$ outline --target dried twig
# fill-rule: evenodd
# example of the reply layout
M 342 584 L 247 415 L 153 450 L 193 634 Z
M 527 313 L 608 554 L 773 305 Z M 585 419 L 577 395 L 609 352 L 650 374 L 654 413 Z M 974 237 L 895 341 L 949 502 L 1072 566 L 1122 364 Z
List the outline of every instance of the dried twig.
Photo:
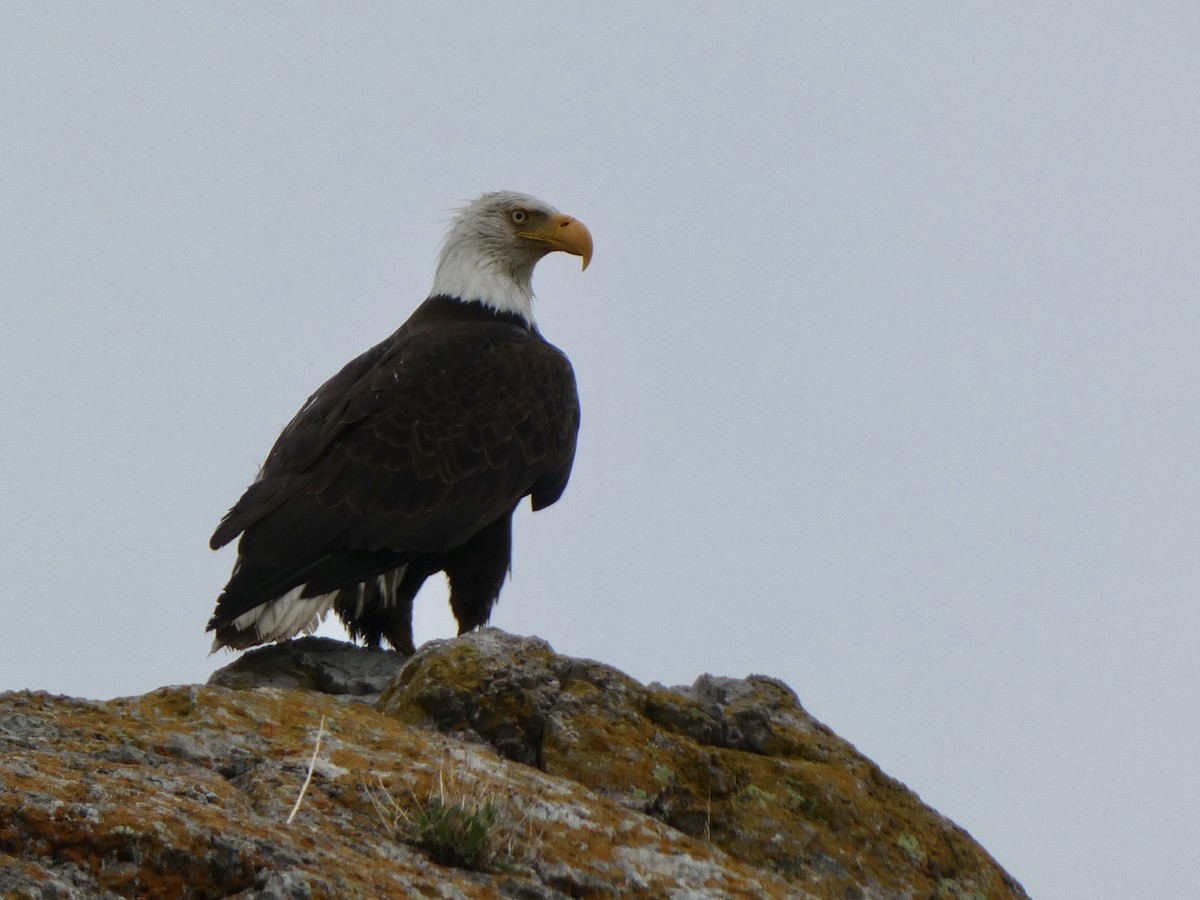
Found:
M 295 817 L 301 805 L 302 801 L 311 781 L 319 751 L 321 739 L 324 731 L 326 717 L 322 716 L 317 734 L 313 752 L 305 779 L 299 793 L 288 817 L 285 823 L 290 825 Z

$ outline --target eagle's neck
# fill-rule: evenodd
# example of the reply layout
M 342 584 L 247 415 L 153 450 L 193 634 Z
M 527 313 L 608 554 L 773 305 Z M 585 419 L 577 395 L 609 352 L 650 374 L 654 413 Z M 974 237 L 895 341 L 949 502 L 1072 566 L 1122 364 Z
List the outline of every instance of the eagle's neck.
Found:
M 448 241 L 439 256 L 430 296 L 442 296 L 455 298 L 463 302 L 478 302 L 501 313 L 518 316 L 531 328 L 536 327 L 533 315 L 532 273 L 536 259 L 515 262 L 498 255 L 485 252 L 474 246 Z

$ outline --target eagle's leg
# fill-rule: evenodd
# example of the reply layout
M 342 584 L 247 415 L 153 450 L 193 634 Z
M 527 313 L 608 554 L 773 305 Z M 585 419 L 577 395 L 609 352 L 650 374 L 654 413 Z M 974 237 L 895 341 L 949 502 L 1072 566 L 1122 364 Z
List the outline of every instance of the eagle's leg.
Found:
M 467 542 L 447 555 L 444 569 L 450 584 L 450 604 L 459 626 L 459 635 L 487 623 L 511 564 L 511 509 L 484 528 Z
M 394 593 L 388 606 L 382 610 L 382 634 L 391 646 L 402 653 L 411 656 L 415 651 L 412 624 L 414 599 L 427 577 L 438 569 L 423 564 L 423 560 L 416 559 L 410 562 L 404 569 L 403 576 L 399 578 Z
M 397 650 L 411 656 L 415 651 L 412 629 L 413 600 L 426 578 L 434 571 L 420 561 L 413 561 L 354 588 L 340 592 L 334 608 L 354 639 L 361 638 L 368 647 L 379 647 L 383 639 Z
M 381 633 L 391 646 L 406 656 L 411 656 L 415 653 L 415 649 L 412 625 L 412 597 L 399 601 L 392 607 L 381 611 L 381 617 L 384 621 L 381 626 Z

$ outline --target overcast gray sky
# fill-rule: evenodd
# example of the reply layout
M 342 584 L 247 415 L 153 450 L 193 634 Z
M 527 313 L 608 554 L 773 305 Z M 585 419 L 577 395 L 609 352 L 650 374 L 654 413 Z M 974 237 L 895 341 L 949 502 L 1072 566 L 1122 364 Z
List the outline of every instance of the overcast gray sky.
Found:
M 516 517 L 514 572 L 493 624 L 547 638 L 559 652 L 605 660 L 641 679 L 684 684 L 701 673 L 778 675 L 809 709 L 980 840 L 1037 898 L 1179 897 L 1179 865 L 1200 851 L 1199 371 L 1200 7 L 1195 4 L 471 4 L 424 9 L 405 4 L 27 4 L 0 5 L 0 405 L 0 578 L 5 636 L 0 685 L 103 698 L 203 679 L 228 656 L 208 658 L 204 626 L 234 557 L 205 547 L 213 526 L 250 480 L 282 425 L 328 374 L 394 329 L 425 295 L 448 211 L 486 189 L 526 190 L 583 219 L 596 239 L 593 267 L 552 256 L 537 270 L 540 326 L 575 361 L 585 414 L 574 478 L 559 505 Z M 430 583 L 418 601 L 418 641 L 453 634 L 443 585 Z

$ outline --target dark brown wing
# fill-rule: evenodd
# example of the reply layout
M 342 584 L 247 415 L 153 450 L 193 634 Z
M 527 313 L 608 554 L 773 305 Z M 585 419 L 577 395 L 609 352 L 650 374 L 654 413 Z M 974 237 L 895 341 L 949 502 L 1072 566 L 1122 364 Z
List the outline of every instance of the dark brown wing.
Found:
M 536 333 L 504 321 L 441 322 L 438 327 L 412 330 L 408 326 L 345 367 L 314 394 L 280 436 L 257 483 L 251 486 L 213 534 L 214 548 L 242 533 L 238 564 L 219 602 L 214 620 L 228 621 L 302 583 L 327 589 L 363 581 L 415 554 L 443 552 L 459 545 L 531 493 L 536 509 L 551 504 L 563 492 L 573 461 L 579 413 L 573 372 L 565 356 Z
M 227 544 L 255 522 L 262 519 L 289 497 L 288 489 L 293 486 L 290 476 L 301 474 L 316 462 L 331 441 L 337 440 L 352 423 L 347 420 L 346 407 L 364 388 L 363 383 L 375 369 L 388 363 L 389 351 L 394 352 L 403 338 L 402 330 L 357 357 L 326 382 L 312 395 L 283 430 L 269 454 L 257 481 L 248 488 L 240 499 L 225 515 L 210 539 L 210 546 L 214 551 Z

